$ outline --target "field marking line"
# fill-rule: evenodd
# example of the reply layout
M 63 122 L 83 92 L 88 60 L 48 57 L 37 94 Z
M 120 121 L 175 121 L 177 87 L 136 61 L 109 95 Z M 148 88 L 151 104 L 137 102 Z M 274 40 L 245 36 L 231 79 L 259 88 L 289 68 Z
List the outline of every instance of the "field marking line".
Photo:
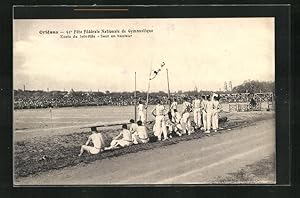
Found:
M 57 123 L 61 124 L 64 123 L 68 124 L 72 123 L 72 124 L 76 123 L 74 124 L 79 123 L 85 123 L 87 124 L 91 122 L 87 121 L 81 121 L 77 122 L 79 121 L 69 122 L 71 121 L 67 122 L 69 121 L 64 122 L 62 121 L 63 122 L 53 121 L 55 122 L 48 121 L 32 122 L 20 121 L 16 121 L 16 123 L 23 123 L 38 124 L 44 124 L 51 123 L 49 124 L 53 123 L 53 124 Z
M 14 132 L 19 133 L 26 133 L 35 132 L 46 131 L 50 131 L 62 129 L 73 129 L 75 128 L 80 129 L 81 132 L 83 130 L 80 128 L 89 128 L 91 124 L 92 125 L 104 125 L 108 123 L 113 123 L 111 124 L 118 122 L 116 121 L 112 121 L 114 122 L 91 122 L 84 124 L 77 125 L 65 126 L 50 128 L 42 128 L 34 129 L 18 130 L 14 129 Z M 128 122 L 128 120 L 124 121 L 118 121 L 119 122 Z M 57 131 L 55 132 L 59 132 L 63 133 L 62 131 Z M 16 128 L 15 126 L 14 128 Z
M 239 158 L 241 157 L 245 157 L 245 155 L 249 155 L 258 151 L 261 150 L 265 149 L 269 147 L 273 146 L 275 145 L 271 143 L 263 146 L 257 147 L 257 148 L 250 151 L 249 151 L 235 155 L 224 160 L 218 161 L 204 167 L 190 171 L 187 172 L 176 176 L 165 179 L 155 183 L 156 184 L 171 184 L 171 182 L 173 182 L 182 177 L 186 177 L 190 175 L 198 173 L 209 168 L 211 168 L 215 166 L 221 165 L 223 164 Z
M 25 133 L 36 132 L 45 131 L 49 131 L 61 129 L 71 129 L 78 128 L 78 129 L 83 125 L 79 125 L 75 126 L 66 126 L 51 128 L 34 129 L 26 130 L 18 130 L 14 129 L 14 132 L 19 133 Z
M 74 117 L 58 116 L 53 115 L 53 119 L 96 119 L 111 118 L 115 118 L 116 116 L 114 115 L 102 117 L 97 117 L 89 115 L 90 116 L 84 116 Z M 14 120 L 31 119 L 50 119 L 50 116 L 37 116 L 39 117 L 31 116 L 27 116 L 25 117 L 15 117 Z
M 207 152 L 207 151 L 215 149 L 221 146 L 228 145 L 232 144 L 235 145 L 235 143 L 240 143 L 249 139 L 252 139 L 256 137 L 265 137 L 265 135 L 269 132 L 265 132 L 262 134 L 260 134 L 248 136 L 241 139 L 236 140 L 232 140 L 232 139 L 226 142 L 223 142 L 219 144 L 215 144 L 211 146 L 203 148 L 200 149 L 199 152 Z M 145 174 L 135 176 L 122 181 L 122 182 L 126 182 L 140 178 L 146 177 L 160 173 L 162 171 L 169 170 L 169 168 L 162 168 L 164 169 L 156 170 L 152 171 Z M 182 163 L 175 167 L 177 168 L 181 166 L 185 166 L 188 164 L 192 163 L 196 163 L 206 158 L 212 157 L 210 155 L 205 157 L 201 157 L 194 159 L 186 160 Z M 236 147 L 229 147 L 226 149 L 220 149 L 214 154 L 220 154 L 225 153 L 234 148 Z M 239 145 L 235 146 L 238 147 L 238 146 Z M 264 139 L 263 141 L 265 141 Z M 250 145 L 250 142 L 249 143 Z

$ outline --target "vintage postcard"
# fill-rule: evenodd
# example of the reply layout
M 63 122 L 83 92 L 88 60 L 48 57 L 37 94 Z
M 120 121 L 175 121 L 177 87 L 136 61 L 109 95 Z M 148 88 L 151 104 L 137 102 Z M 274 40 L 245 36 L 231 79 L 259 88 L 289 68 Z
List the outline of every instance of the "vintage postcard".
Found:
M 275 99 L 275 17 L 243 17 L 225 18 L 146 18 L 82 19 L 14 19 L 13 24 L 13 86 L 14 90 L 13 135 L 14 185 L 90 185 L 133 184 L 276 184 Z

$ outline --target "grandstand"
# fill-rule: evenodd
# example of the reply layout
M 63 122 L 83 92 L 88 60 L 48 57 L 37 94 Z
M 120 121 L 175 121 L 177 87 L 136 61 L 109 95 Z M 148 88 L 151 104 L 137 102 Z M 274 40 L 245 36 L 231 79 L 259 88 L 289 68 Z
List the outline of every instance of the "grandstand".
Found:
M 133 93 L 127 92 L 123 92 L 119 93 L 115 92 L 111 93 L 95 92 L 72 91 L 68 92 L 64 91 L 54 91 L 48 92 L 44 91 L 14 90 L 14 109 L 32 109 L 54 107 L 68 107 L 91 106 L 125 106 L 134 105 L 135 99 Z M 252 94 L 248 93 L 219 93 L 221 98 L 220 101 L 222 103 L 249 103 L 252 97 L 259 104 L 265 102 L 272 103 L 273 99 L 273 92 L 267 92 L 265 93 L 256 93 Z M 155 104 L 156 99 L 163 100 L 164 104 L 168 104 L 168 97 L 166 93 L 162 92 L 152 93 L 149 96 L 149 105 Z M 180 94 L 171 94 L 172 97 L 176 97 L 179 103 L 183 103 L 183 98 L 187 96 L 191 99 L 197 94 L 202 95 L 202 92 L 187 92 Z M 144 101 L 146 100 L 146 93 L 142 92 L 138 92 L 137 99 Z

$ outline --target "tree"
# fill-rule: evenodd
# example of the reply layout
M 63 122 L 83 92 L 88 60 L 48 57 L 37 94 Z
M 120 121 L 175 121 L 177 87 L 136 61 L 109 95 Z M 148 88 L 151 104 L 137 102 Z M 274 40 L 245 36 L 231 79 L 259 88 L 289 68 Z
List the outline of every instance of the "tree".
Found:
M 244 81 L 243 84 L 236 86 L 233 88 L 232 92 L 241 93 L 252 93 L 269 92 L 274 92 L 275 90 L 275 84 L 274 82 L 262 81 L 263 82 L 251 80 L 246 80 L 248 81 Z

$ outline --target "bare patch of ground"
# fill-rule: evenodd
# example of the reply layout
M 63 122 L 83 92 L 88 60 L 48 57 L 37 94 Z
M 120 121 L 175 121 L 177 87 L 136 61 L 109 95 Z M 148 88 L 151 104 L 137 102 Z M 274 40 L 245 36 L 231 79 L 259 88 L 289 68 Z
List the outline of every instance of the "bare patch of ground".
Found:
M 265 158 L 253 164 L 248 165 L 241 169 L 236 172 L 230 173 L 225 176 L 220 176 L 215 179 L 212 183 L 225 184 L 229 184 L 227 183 L 234 184 L 264 184 L 264 183 L 268 184 L 272 183 L 276 181 L 275 168 L 275 154 L 272 154 L 272 155 Z

